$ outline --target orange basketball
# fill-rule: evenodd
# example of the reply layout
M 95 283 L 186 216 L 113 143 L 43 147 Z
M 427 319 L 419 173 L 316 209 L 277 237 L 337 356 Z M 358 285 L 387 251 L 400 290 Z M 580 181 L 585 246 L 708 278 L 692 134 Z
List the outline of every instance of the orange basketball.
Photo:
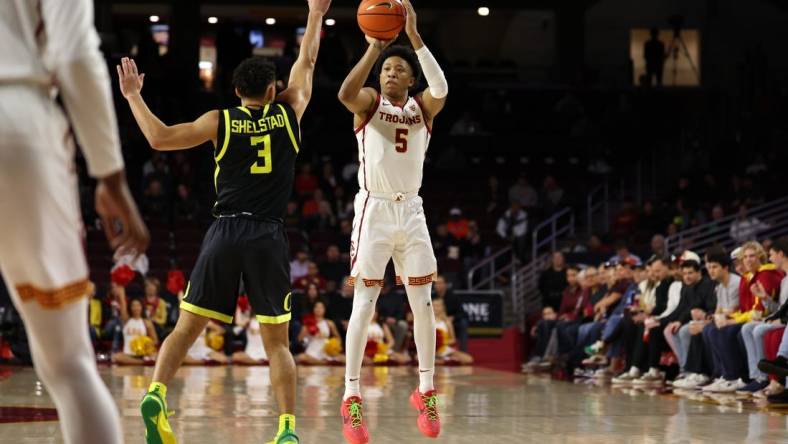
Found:
M 360 5 L 357 14 L 357 20 L 361 29 L 367 36 L 382 40 L 392 40 L 398 35 L 404 26 L 406 21 L 405 14 L 405 9 L 400 0 L 364 0 Z

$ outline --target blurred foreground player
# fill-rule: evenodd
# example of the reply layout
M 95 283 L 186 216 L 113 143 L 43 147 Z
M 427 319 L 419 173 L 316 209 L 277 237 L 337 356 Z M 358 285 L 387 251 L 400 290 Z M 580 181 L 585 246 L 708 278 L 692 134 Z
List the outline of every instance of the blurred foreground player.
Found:
M 347 331 L 346 387 L 341 407 L 344 437 L 352 444 L 363 444 L 369 441 L 359 384 L 360 373 L 369 324 L 381 289 L 387 264 L 393 258 L 396 272 L 405 286 L 414 319 L 414 334 L 418 352 L 420 385 L 410 396 L 411 404 L 419 411 L 418 428 L 426 436 L 436 438 L 441 430 L 437 406 L 437 395 L 433 385 L 435 353 L 435 320 L 431 302 L 431 286 L 438 270 L 419 193 L 422 181 L 423 165 L 429 142 L 432 123 L 445 104 L 448 88 L 445 76 L 418 33 L 416 15 L 409 1 L 403 0 L 407 15 L 405 30 L 415 50 L 400 46 L 388 47 L 392 42 L 366 37 L 370 47 L 345 80 L 339 93 L 339 100 L 353 113 L 359 147 L 360 170 L 358 175 L 360 191 L 356 197 L 354 228 L 351 240 L 351 274 L 355 281 L 355 294 L 352 313 Z M 372 88 L 363 88 L 376 62 L 379 69 L 380 93 Z M 409 94 L 420 78 L 420 69 L 424 72 L 429 88 L 413 97 Z
M 119 418 L 115 404 L 98 373 L 87 328 L 88 298 L 88 269 L 83 250 L 83 232 L 74 163 L 74 143 L 66 113 L 85 157 L 90 175 L 97 179 L 96 206 L 112 247 L 127 252 L 142 252 L 147 248 L 148 234 L 127 187 L 106 65 L 99 51 L 99 39 L 93 25 L 93 3 L 89 0 L 60 1 L 3 0 L 0 4 L 0 182 L 0 267 L 8 286 L 13 302 L 23 318 L 30 341 L 35 368 L 57 408 L 64 441 L 70 444 L 113 444 L 122 442 Z M 58 92 L 66 109 L 61 108 L 54 99 Z
M 148 108 L 140 95 L 144 76 L 138 73 L 134 60 L 124 59 L 118 70 L 121 88 L 142 131 L 153 148 L 164 151 L 188 149 L 210 141 L 214 144 L 216 201 L 213 210 L 215 220 L 205 237 L 181 306 L 181 315 L 174 330 L 164 342 L 157 360 L 152 383 L 140 405 L 148 444 L 171 444 L 176 442 L 167 418 L 166 389 L 190 347 L 203 331 L 210 319 L 231 323 L 236 310 L 239 285 L 242 278 L 251 305 L 260 324 L 260 331 L 270 366 L 270 375 L 280 414 L 278 433 L 272 442 L 276 444 L 298 443 L 295 426 L 296 367 L 288 346 L 288 326 L 291 316 L 289 249 L 282 220 L 293 188 L 295 163 L 300 143 L 299 124 L 311 97 L 313 73 L 318 53 L 323 16 L 329 8 L 331 0 L 309 0 L 309 17 L 300 53 L 292 68 L 287 89 L 276 95 L 274 64 L 262 58 L 248 58 L 235 69 L 233 80 L 236 94 L 241 100 L 241 107 L 210 111 L 193 122 L 171 126 L 164 125 Z

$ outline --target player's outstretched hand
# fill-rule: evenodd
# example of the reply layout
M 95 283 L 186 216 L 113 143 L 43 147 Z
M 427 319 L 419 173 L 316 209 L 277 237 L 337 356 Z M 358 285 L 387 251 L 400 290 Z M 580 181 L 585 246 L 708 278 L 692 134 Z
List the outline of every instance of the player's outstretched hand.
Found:
M 332 0 L 308 0 L 308 3 L 310 12 L 318 12 L 324 15 L 328 10 L 330 6 Z
M 99 179 L 95 194 L 95 205 L 111 248 L 122 253 L 143 254 L 148 247 L 150 239 L 147 228 L 142 220 L 127 184 L 124 171 L 120 171 Z
M 403 6 L 405 7 L 406 15 L 406 19 L 405 30 L 407 35 L 410 36 L 418 34 L 417 23 L 417 15 L 413 6 L 410 0 L 402 0 Z
M 391 45 L 395 41 L 396 41 L 398 36 L 391 40 L 386 41 L 374 38 L 369 36 L 365 36 L 367 42 L 372 46 L 377 49 L 381 51 Z
M 116 66 L 118 74 L 120 87 L 122 95 L 127 99 L 133 96 L 140 94 L 143 84 L 145 74 L 139 74 L 134 60 L 126 57 L 121 59 L 121 65 Z

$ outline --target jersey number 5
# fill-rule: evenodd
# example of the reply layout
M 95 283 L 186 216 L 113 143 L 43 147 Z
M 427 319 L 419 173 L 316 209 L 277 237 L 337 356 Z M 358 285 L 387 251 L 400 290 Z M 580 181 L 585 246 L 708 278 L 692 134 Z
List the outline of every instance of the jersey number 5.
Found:
M 251 174 L 268 174 L 272 172 L 271 143 L 271 139 L 270 135 L 250 137 L 252 147 L 255 147 L 263 143 L 263 149 L 258 149 L 257 153 L 259 160 L 250 167 Z M 263 165 L 260 165 L 261 161 Z
M 406 153 L 408 149 L 407 142 L 408 144 L 408 138 L 407 140 L 409 130 L 406 128 L 397 128 L 395 135 L 395 141 L 396 145 L 395 146 L 396 152 L 401 153 Z

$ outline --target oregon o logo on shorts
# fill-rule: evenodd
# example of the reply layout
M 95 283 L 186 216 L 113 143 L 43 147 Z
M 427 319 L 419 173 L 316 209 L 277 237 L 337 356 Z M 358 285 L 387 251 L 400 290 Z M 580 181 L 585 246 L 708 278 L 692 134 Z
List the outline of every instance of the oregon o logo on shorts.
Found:
M 288 293 L 285 298 L 284 301 L 284 309 L 286 312 L 290 312 L 291 310 L 291 293 Z

